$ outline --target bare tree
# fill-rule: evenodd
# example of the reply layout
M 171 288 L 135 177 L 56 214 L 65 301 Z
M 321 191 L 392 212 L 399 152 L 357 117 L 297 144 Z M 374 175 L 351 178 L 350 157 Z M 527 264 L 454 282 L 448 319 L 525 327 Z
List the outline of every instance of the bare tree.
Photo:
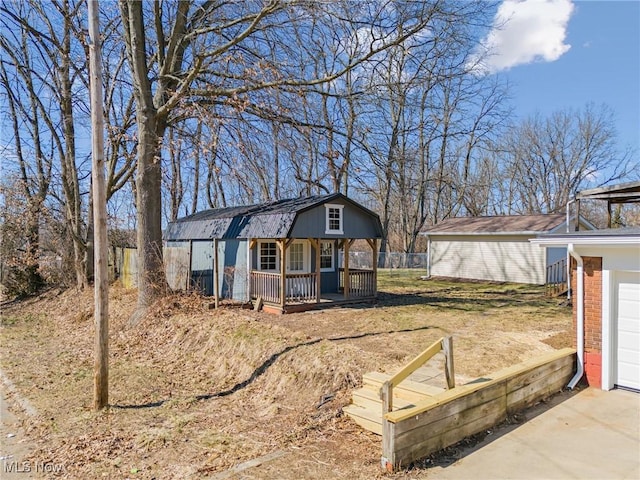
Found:
M 30 112 L 18 126 L 21 131 L 13 137 L 25 149 L 32 143 L 24 136 L 32 136 L 25 124 L 38 120 L 38 133 L 41 138 L 39 145 L 47 144 L 46 156 L 50 157 L 53 176 L 49 188 L 50 201 L 58 204 L 52 208 L 63 211 L 77 287 L 83 287 L 91 280 L 93 260 L 92 249 L 93 224 L 90 191 L 88 155 L 83 151 L 83 143 L 77 139 L 88 132 L 87 123 L 81 120 L 88 118 L 87 95 L 88 90 L 87 65 L 89 51 L 82 11 L 84 0 L 53 0 L 49 2 L 8 0 L 0 5 L 2 28 L 0 32 L 0 48 L 2 52 L 13 101 L 19 112 Z M 106 4 L 103 38 L 106 46 L 104 73 L 105 120 L 107 136 L 107 198 L 111 198 L 117 191 L 125 187 L 135 167 L 136 142 L 132 119 L 135 112 L 130 88 L 121 79 L 123 70 L 126 66 L 122 41 L 114 42 L 114 35 L 119 34 L 119 24 L 109 12 L 111 6 Z M 32 183 L 37 177 L 32 171 L 29 178 Z M 22 81 L 15 82 L 15 75 L 19 75 Z
M 137 189 L 139 266 L 140 273 L 138 306 L 144 310 L 162 291 L 165 284 L 161 248 L 161 153 L 166 130 L 176 114 L 190 102 L 205 101 L 213 105 L 225 104 L 239 110 L 251 108 L 256 112 L 264 110 L 251 98 L 256 92 L 274 90 L 293 91 L 333 81 L 360 63 L 372 59 L 389 47 L 425 30 L 433 11 L 441 8 L 441 4 L 411 3 L 399 9 L 396 4 L 381 2 L 358 7 L 357 15 L 362 22 L 356 22 L 355 8 L 344 8 L 354 3 L 340 2 L 333 3 L 275 0 L 265 3 L 241 2 L 156 2 L 152 5 L 134 0 L 120 0 L 120 8 L 137 110 L 138 146 Z M 310 40 L 318 35 L 333 39 L 362 38 L 356 34 L 359 25 L 370 25 L 360 56 L 344 63 L 337 54 L 332 70 L 320 79 L 306 72 L 306 52 L 293 51 L 290 47 L 293 38 Z M 401 30 L 395 28 L 400 17 L 408 28 Z M 341 14 L 346 11 L 354 16 L 347 21 Z
M 40 241 L 40 230 L 41 213 L 49 192 L 53 163 L 51 157 L 46 154 L 45 138 L 41 134 L 41 114 L 34 99 L 37 95 L 30 69 L 31 61 L 23 35 L 20 52 L 13 52 L 17 58 L 21 54 L 22 68 L 16 67 L 10 74 L 4 62 L 0 62 L 0 86 L 8 108 L 7 114 L 12 126 L 13 146 L 12 156 L 17 163 L 19 180 L 13 186 L 19 190 L 24 197 L 26 205 L 22 218 L 26 220 L 24 230 L 19 232 L 25 240 L 25 246 L 20 246 L 25 252 L 25 282 L 24 287 L 25 293 L 33 293 L 42 285 L 43 281 L 39 271 Z M 4 38 L 0 38 L 0 44 L 5 50 L 6 46 Z M 23 146 L 26 142 L 32 147 L 26 152 Z M 22 101 L 24 94 L 30 101 Z M 29 136 L 24 140 L 23 135 Z M 5 151 L 4 156 L 9 156 Z
M 47 8 L 38 2 L 14 3 L 7 2 L 0 6 L 3 17 L 3 27 L 0 36 L 0 47 L 26 86 L 25 96 L 11 95 L 13 106 L 22 110 L 27 116 L 32 128 L 31 136 L 36 142 L 36 165 L 42 162 L 42 143 L 44 137 L 52 144 L 58 160 L 65 213 L 73 246 L 77 287 L 83 287 L 86 283 L 85 244 L 81 189 L 76 160 L 76 138 L 73 106 L 75 102 L 74 82 L 81 76 L 83 61 L 78 65 L 79 44 L 74 41 L 74 33 L 79 31 L 77 23 L 79 2 L 55 1 L 54 8 Z M 14 138 L 18 143 L 22 142 L 18 132 L 14 132 Z
M 580 190 L 605 185 L 638 175 L 639 163 L 633 159 L 630 151 L 617 151 L 613 112 L 609 107 L 589 104 L 580 110 L 566 109 L 556 111 L 546 118 L 538 114 L 525 119 L 520 124 L 516 125 L 497 147 L 497 154 L 506 178 L 504 185 L 507 212 L 526 214 L 563 211 L 568 201 Z
M 433 35 L 415 38 L 388 50 L 384 58 L 373 67 L 366 93 L 367 101 L 376 108 L 359 116 L 368 125 L 363 149 L 366 153 L 360 166 L 359 179 L 365 190 L 376 199 L 383 226 L 384 236 L 380 251 L 387 249 L 387 241 L 394 242 L 393 247 L 408 252 L 415 251 L 419 232 L 425 224 L 435 223 L 462 210 L 470 192 L 469 186 L 487 136 L 496 129 L 506 114 L 501 107 L 502 89 L 501 84 L 474 75 L 468 63 L 476 43 L 468 30 L 488 21 L 488 4 L 468 2 L 448 10 L 449 15 L 433 15 Z

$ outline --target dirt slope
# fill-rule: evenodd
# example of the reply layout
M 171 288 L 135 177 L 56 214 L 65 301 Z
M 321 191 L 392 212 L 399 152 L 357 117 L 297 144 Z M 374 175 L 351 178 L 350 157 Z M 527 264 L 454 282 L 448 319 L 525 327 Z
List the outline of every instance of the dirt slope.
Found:
M 208 310 L 208 301 L 194 296 L 164 298 L 137 326 L 127 324 L 135 305 L 135 293 L 112 286 L 110 309 L 110 410 L 100 413 L 92 412 L 92 353 L 93 343 L 92 292 L 51 291 L 36 299 L 4 307 L 2 314 L 0 367 L 37 409 L 38 416 L 27 424 L 26 434 L 36 447 L 29 457 L 34 461 L 64 464 L 64 478 L 204 478 L 261 456 L 282 452 L 275 460 L 245 471 L 236 478 L 373 478 L 379 475 L 380 438 L 362 431 L 341 415 L 341 408 L 349 402 L 351 389 L 358 386 L 365 371 L 393 371 L 441 335 L 453 334 L 457 369 L 461 378 L 473 377 L 552 348 L 544 340 L 564 333 L 570 325 L 570 312 L 540 298 L 539 292 L 510 292 L 498 287 L 488 292 L 460 289 L 453 285 L 421 285 L 414 291 L 389 294 L 375 307 L 331 310 L 278 317 L 241 309 Z

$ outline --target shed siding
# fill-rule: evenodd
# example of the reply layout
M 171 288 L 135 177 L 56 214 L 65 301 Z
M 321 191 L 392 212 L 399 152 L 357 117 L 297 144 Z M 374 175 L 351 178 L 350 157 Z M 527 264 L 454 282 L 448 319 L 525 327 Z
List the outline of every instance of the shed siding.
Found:
M 194 241 L 192 244 L 191 269 L 191 280 L 190 287 L 200 291 L 205 295 L 213 295 L 213 241 Z
M 245 240 L 227 240 L 218 242 L 218 271 L 219 285 L 221 290 L 220 297 L 224 299 L 230 299 L 240 302 L 245 302 L 249 300 L 248 281 L 249 283 L 249 267 L 247 263 L 248 242 Z
M 355 206 L 349 202 L 345 202 L 338 198 L 328 204 L 344 205 L 343 214 L 343 235 L 336 235 L 326 234 L 326 211 L 324 203 L 309 210 L 300 213 L 293 225 L 289 234 L 289 238 L 348 238 L 353 239 L 380 238 L 382 232 L 378 232 L 376 227 L 378 223 L 371 215 Z
M 173 242 L 171 245 L 167 244 L 163 250 L 163 256 L 167 281 L 170 288 L 175 291 L 183 290 L 188 287 L 188 282 L 190 258 L 190 247 L 189 242 Z
M 545 249 L 529 243 L 529 238 L 524 236 L 494 236 L 489 235 L 481 237 L 449 236 L 431 237 L 431 275 L 483 280 L 536 284 L 544 284 L 546 271 L 545 266 Z

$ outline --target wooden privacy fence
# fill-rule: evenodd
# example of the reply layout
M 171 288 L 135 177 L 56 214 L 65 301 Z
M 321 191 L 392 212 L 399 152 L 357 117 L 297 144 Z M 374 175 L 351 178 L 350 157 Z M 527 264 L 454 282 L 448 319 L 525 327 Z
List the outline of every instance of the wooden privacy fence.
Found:
M 382 466 L 391 471 L 431 454 L 475 434 L 492 427 L 506 419 L 508 415 L 529 407 L 549 395 L 559 391 L 567 384 L 574 373 L 576 350 L 567 348 L 509 367 L 465 385 L 446 390 L 429 397 L 410 407 L 385 413 L 382 422 L 383 449 Z
M 190 253 L 188 248 L 180 247 L 165 247 L 163 249 L 163 255 L 167 280 L 169 287 L 173 290 L 184 290 L 189 288 L 190 260 Z M 111 254 L 113 259 L 110 263 L 112 279 L 119 278 L 122 285 L 126 288 L 137 288 L 138 282 L 137 248 L 114 247 Z

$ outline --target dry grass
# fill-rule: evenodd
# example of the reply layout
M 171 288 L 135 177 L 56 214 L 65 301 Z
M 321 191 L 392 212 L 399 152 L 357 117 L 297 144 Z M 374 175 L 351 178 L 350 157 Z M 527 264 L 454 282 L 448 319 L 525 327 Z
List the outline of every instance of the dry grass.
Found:
M 285 457 L 242 473 L 243 478 L 375 478 L 379 475 L 380 438 L 361 430 L 341 415 L 341 408 L 349 402 L 350 390 L 359 385 L 363 373 L 371 370 L 392 371 L 442 335 L 453 335 L 456 367 L 460 379 L 472 378 L 561 346 L 571 325 L 570 310 L 542 297 L 542 289 L 510 285 L 466 284 L 405 279 L 395 288 L 382 279 L 382 298 L 376 306 L 337 309 L 278 316 L 237 309 L 208 310 L 208 302 L 196 296 L 177 296 L 164 299 L 134 327 L 127 322 L 135 306 L 135 293 L 112 286 L 110 305 L 110 410 L 100 413 L 92 412 L 92 292 L 50 291 L 38 298 L 2 308 L 0 367 L 37 409 L 40 416 L 27 427 L 36 448 L 32 460 L 63 463 L 66 478 L 202 478 L 270 452 L 285 450 Z

